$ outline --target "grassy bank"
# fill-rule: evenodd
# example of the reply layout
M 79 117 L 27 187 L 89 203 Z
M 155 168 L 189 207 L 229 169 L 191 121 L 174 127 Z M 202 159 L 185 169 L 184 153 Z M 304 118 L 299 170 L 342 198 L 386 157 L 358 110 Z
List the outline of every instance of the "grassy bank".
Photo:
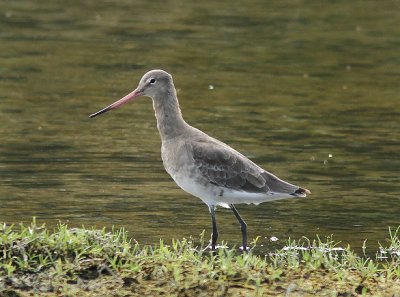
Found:
M 0 296 L 177 296 L 387 296 L 400 296 L 400 252 L 399 229 L 389 232 L 387 246 L 382 246 L 377 258 L 359 257 L 348 247 L 344 249 L 340 248 L 330 238 L 313 240 L 289 241 L 285 247 L 265 257 L 250 253 L 242 254 L 236 249 L 225 248 L 218 250 L 217 254 L 210 253 L 202 239 L 195 243 L 190 239 L 175 241 L 170 245 L 143 246 L 131 241 L 124 230 L 105 231 L 70 228 L 63 224 L 50 231 L 43 225 L 37 225 L 34 220 L 30 226 L 14 226 L 0 225 Z

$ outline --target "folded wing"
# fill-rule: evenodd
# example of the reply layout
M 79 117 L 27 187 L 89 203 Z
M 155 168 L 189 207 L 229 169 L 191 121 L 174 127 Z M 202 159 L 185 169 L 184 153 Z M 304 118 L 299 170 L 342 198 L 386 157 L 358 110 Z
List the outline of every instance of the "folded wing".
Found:
M 296 196 L 305 196 L 305 190 L 284 181 L 264 170 L 243 155 L 224 144 L 218 141 L 213 142 L 199 141 L 195 141 L 191 143 L 195 165 L 204 177 L 212 184 L 225 188 L 233 190 L 256 193 L 273 193 L 290 194 Z

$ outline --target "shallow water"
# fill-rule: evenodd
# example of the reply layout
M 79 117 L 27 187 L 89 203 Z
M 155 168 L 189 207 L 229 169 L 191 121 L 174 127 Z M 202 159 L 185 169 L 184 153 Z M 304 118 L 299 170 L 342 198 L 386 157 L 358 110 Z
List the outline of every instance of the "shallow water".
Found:
M 87 116 L 131 91 L 146 70 L 161 68 L 173 73 L 185 120 L 239 150 L 266 169 L 291 182 L 309 188 L 313 194 L 307 199 L 280 201 L 253 206 L 239 205 L 238 209 L 248 224 L 250 239 L 260 235 L 267 246 L 272 235 L 280 239 L 334 235 L 334 239 L 359 247 L 366 238 L 373 245 L 386 239 L 388 226 L 399 226 L 400 200 L 399 171 L 400 61 L 398 51 L 400 46 L 399 5 L 397 1 L 341 1 L 318 3 L 292 0 L 269 3 L 254 1 L 245 5 L 238 1 L 204 1 L 193 4 L 182 1 L 159 2 L 125 1 L 99 3 L 95 1 L 70 1 L 66 4 L 60 1 L 5 1 L 0 3 L 0 220 L 8 223 L 29 222 L 33 216 L 51 226 L 60 220 L 74 226 L 125 226 L 139 242 L 153 243 L 192 235 L 196 238 L 205 228 L 207 238 L 210 233 L 210 220 L 207 208 L 202 202 L 179 189 L 164 171 L 160 156 L 160 141 L 150 100 L 145 98 L 94 119 Z M 239 226 L 230 211 L 219 208 L 217 215 L 221 239 L 240 244 Z

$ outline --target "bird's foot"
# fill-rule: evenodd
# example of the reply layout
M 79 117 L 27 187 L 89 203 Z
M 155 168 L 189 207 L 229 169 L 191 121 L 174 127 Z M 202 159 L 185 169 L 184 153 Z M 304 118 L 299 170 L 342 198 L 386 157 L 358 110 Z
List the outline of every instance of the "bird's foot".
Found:
M 248 246 L 242 246 L 238 248 L 244 253 L 248 253 L 250 250 Z
M 213 246 L 210 242 L 203 250 L 202 248 L 202 252 L 204 252 L 208 250 L 212 251 L 210 252 L 215 252 L 215 254 L 218 250 L 219 249 L 227 249 L 228 247 L 228 246 L 221 244 L 222 245 L 217 245 Z

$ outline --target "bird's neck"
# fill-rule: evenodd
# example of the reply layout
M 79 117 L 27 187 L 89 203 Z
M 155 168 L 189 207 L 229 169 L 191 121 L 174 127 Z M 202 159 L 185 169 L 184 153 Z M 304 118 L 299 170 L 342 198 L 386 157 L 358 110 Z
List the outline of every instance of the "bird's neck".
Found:
M 178 98 L 177 100 L 175 89 L 172 91 L 167 92 L 158 98 L 153 98 L 153 105 L 157 121 L 157 127 L 159 131 L 162 141 L 168 140 L 176 137 L 182 135 L 186 131 L 188 124 L 184 121 L 179 105 Z

